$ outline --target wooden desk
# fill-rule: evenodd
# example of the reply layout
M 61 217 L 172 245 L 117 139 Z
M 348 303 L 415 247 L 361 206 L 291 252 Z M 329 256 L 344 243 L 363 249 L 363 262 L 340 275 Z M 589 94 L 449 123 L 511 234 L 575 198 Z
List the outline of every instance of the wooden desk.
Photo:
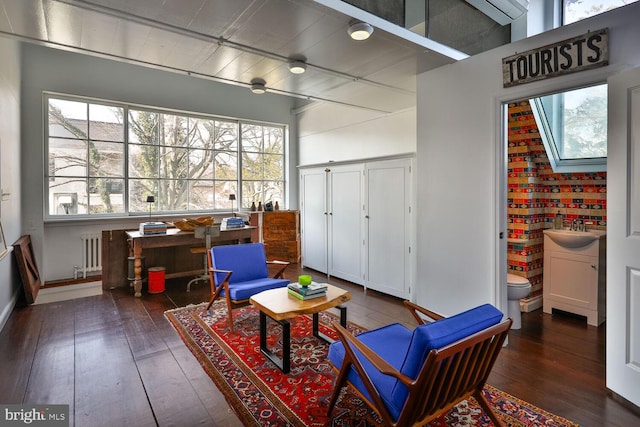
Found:
M 194 232 L 182 231 L 176 228 L 167 229 L 167 234 L 151 235 L 143 235 L 138 231 L 125 231 L 129 245 L 130 255 L 134 257 L 134 289 L 136 297 L 141 297 L 142 281 L 142 265 L 141 260 L 143 249 L 148 248 L 157 248 L 179 246 L 204 246 L 204 239 L 200 238 L 196 238 Z M 247 243 L 251 241 L 251 233 L 255 227 L 245 227 L 243 228 L 221 231 L 219 236 L 212 236 L 211 241 L 213 245 L 224 243 Z M 180 277 L 192 274 L 192 272 L 177 272 L 165 275 L 166 278 Z

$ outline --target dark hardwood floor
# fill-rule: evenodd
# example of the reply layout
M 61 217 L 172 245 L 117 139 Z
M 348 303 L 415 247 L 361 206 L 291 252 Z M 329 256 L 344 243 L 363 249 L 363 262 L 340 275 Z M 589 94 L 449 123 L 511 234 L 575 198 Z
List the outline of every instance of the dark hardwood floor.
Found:
M 219 392 L 163 316 L 165 310 L 209 300 L 208 285 L 196 284 L 190 293 L 185 292 L 186 280 L 168 280 L 165 293 L 134 298 L 128 288 L 118 288 L 99 296 L 33 306 L 16 308 L 0 334 L 0 403 L 70 404 L 71 426 L 185 426 L 200 425 L 235 426 L 240 424 Z M 585 319 L 564 314 L 546 315 L 538 311 L 523 314 L 523 329 L 510 331 L 508 346 L 503 349 L 490 378 L 490 384 L 519 398 L 585 426 L 640 426 L 640 416 L 610 397 L 604 385 L 605 329 L 586 325 Z M 398 299 L 371 291 L 364 294 L 361 287 L 338 280 L 330 280 L 334 284 L 349 290 L 353 298 L 348 304 L 348 319 L 370 329 L 398 321 L 412 325 L 411 317 Z M 292 265 L 290 278 L 299 274 L 299 269 Z M 326 281 L 325 277 L 311 272 L 316 281 Z

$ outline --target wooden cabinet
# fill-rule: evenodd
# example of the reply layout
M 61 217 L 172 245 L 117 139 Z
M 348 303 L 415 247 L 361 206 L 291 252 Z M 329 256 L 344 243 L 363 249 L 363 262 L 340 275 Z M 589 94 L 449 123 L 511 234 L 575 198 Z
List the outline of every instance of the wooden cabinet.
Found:
M 282 210 L 284 211 L 252 212 L 251 217 L 251 224 L 257 226 L 259 231 L 259 241 L 264 242 L 267 259 L 286 261 L 293 263 L 299 263 L 301 254 L 300 242 L 300 222 L 299 211 L 291 210 Z

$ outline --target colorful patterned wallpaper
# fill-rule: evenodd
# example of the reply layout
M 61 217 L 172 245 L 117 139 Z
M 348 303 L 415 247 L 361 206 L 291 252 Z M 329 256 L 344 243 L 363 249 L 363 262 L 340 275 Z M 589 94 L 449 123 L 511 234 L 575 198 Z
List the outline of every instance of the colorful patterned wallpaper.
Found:
M 588 173 L 553 173 L 538 131 L 532 111 L 528 101 L 509 104 L 508 143 L 508 260 L 509 272 L 526 277 L 533 284 L 531 298 L 542 294 L 543 229 L 552 228 L 555 215 L 559 212 L 567 227 L 573 219 L 581 218 L 593 228 L 606 228 L 606 172 Z

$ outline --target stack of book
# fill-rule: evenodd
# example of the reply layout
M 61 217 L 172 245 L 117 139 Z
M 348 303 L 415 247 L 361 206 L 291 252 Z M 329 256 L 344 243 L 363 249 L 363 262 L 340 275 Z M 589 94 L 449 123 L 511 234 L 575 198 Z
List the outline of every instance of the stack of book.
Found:
M 228 218 L 222 218 L 221 229 L 224 230 L 242 228 L 245 226 L 243 219 L 240 217 L 230 217 Z
M 167 225 L 162 222 L 147 222 L 139 224 L 139 233 L 142 235 L 147 235 L 166 234 L 167 230 Z
M 298 283 L 290 283 L 288 286 L 288 293 L 293 296 L 299 299 L 304 300 L 316 298 L 321 297 L 326 295 L 327 289 L 327 284 L 320 284 L 313 282 L 307 286 L 303 286 Z

